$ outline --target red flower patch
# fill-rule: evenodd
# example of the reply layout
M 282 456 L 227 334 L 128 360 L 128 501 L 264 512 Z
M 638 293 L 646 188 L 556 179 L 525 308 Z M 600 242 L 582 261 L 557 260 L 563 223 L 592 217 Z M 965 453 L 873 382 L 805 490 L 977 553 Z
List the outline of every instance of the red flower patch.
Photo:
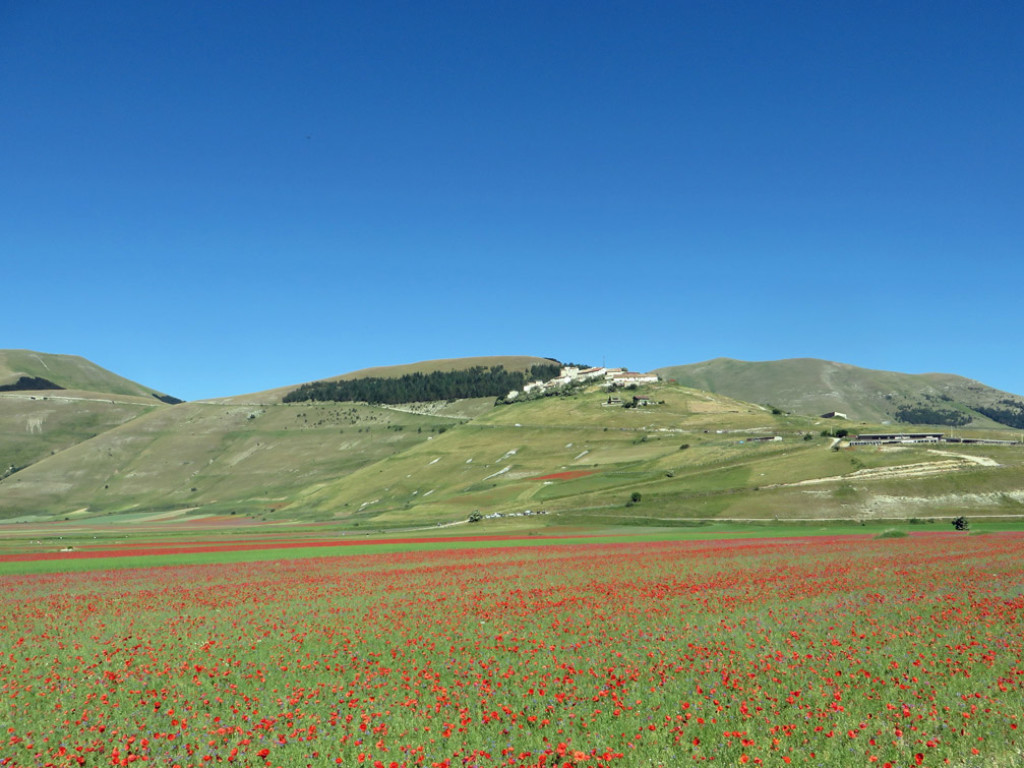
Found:
M 1024 676 L 1024 536 L 1007 533 L 997 537 L 832 538 L 568 545 L 395 553 L 301 560 L 4 577 L 0 598 L 1 767 L 19 766 L 295 766 L 354 765 L 412 768 L 627 767 L 700 763 L 719 765 L 960 765 L 967 754 L 980 765 L 1010 763 L 1024 745 L 1018 737 Z

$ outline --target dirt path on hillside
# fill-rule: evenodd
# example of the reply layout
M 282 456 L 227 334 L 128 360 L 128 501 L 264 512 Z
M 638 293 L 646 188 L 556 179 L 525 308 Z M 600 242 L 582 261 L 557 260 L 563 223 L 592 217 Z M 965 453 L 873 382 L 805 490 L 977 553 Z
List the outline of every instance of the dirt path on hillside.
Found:
M 104 396 L 90 397 L 48 394 L 51 390 L 46 390 L 47 394 L 25 395 L 24 394 L 4 393 L 0 394 L 0 398 L 30 400 L 35 401 L 92 402 L 139 406 L 150 404 L 141 396 L 130 396 L 138 398 L 134 400 L 119 400 L 116 395 L 110 397 Z M 154 400 L 154 404 L 158 404 L 158 401 Z
M 971 455 L 954 453 L 930 448 L 929 453 L 940 455 L 950 456 L 962 459 L 982 466 L 991 467 L 999 467 L 999 463 L 989 457 Z

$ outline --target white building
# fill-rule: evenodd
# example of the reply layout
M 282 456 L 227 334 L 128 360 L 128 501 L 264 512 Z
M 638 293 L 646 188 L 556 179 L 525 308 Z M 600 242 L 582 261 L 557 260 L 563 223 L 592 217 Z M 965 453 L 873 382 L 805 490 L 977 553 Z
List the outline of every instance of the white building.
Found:
M 576 378 L 582 380 L 593 380 L 606 378 L 606 369 L 602 367 L 593 367 L 587 369 L 581 370 L 577 373 Z
M 614 385 L 622 386 L 637 385 L 647 383 L 654 383 L 658 381 L 658 376 L 655 374 L 650 374 L 631 372 L 626 371 L 616 375 L 609 381 Z
M 575 382 L 596 381 L 604 380 L 607 384 L 622 386 L 635 385 L 658 382 L 658 375 L 630 372 L 624 368 L 617 368 L 593 367 L 582 369 L 576 366 L 564 366 L 561 370 L 559 376 L 544 382 L 538 380 L 523 386 L 523 395 L 567 386 Z M 507 400 L 512 400 L 518 395 L 518 391 L 514 391 L 507 396 Z

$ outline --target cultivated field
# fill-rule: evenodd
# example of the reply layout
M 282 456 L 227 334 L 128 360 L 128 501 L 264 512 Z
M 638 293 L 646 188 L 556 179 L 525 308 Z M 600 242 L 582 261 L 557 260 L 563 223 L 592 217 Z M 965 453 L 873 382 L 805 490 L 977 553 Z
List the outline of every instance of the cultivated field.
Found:
M 219 762 L 248 766 L 671 766 L 693 764 L 939 766 L 1023 766 L 1020 724 L 1024 710 L 1024 536 L 1013 533 L 970 535 L 932 533 L 895 539 L 846 536 L 708 541 L 619 541 L 504 547 L 502 542 L 469 542 L 472 547 L 300 559 L 0 577 L 0 621 L 6 646 L 0 661 L 0 766 L 208 765 Z M 154 550 L 138 545 L 140 559 Z

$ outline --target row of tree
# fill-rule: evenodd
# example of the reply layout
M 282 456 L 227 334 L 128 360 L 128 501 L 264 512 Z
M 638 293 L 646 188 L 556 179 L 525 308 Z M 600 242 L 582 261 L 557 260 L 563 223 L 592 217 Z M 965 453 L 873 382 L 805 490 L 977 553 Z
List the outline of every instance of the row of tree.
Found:
M 500 397 L 515 389 L 521 389 L 529 381 L 551 379 L 560 373 L 560 365 L 552 364 L 535 365 L 527 372 L 505 370 L 504 366 L 485 367 L 479 366 L 457 371 L 422 373 L 414 373 L 394 378 L 369 377 L 357 379 L 304 384 L 283 397 L 283 402 L 330 401 L 341 402 L 352 401 L 385 404 L 447 400 L 480 397 Z
M 1007 399 L 998 401 L 1003 407 L 974 406 L 976 411 L 1001 424 L 1017 429 L 1024 429 L 1024 402 Z
M 900 406 L 895 413 L 897 421 L 914 424 L 926 424 L 956 426 L 963 426 L 973 421 L 970 415 L 959 410 L 938 408 L 922 404 L 914 406 Z
M 27 376 L 21 376 L 14 384 L 0 385 L 0 391 L 50 390 L 62 390 L 64 388 L 44 378 Z
M 903 405 L 896 409 L 895 416 L 898 421 L 909 423 L 961 426 L 971 423 L 972 418 L 969 412 L 948 408 L 936 407 L 923 403 L 918 403 L 913 405 Z M 1017 429 L 1024 429 L 1024 401 L 1005 398 L 990 406 L 978 405 L 972 406 L 972 410 L 987 417 L 1000 424 Z M 944 396 L 936 398 L 925 395 L 930 400 L 938 399 L 947 401 L 951 399 Z

